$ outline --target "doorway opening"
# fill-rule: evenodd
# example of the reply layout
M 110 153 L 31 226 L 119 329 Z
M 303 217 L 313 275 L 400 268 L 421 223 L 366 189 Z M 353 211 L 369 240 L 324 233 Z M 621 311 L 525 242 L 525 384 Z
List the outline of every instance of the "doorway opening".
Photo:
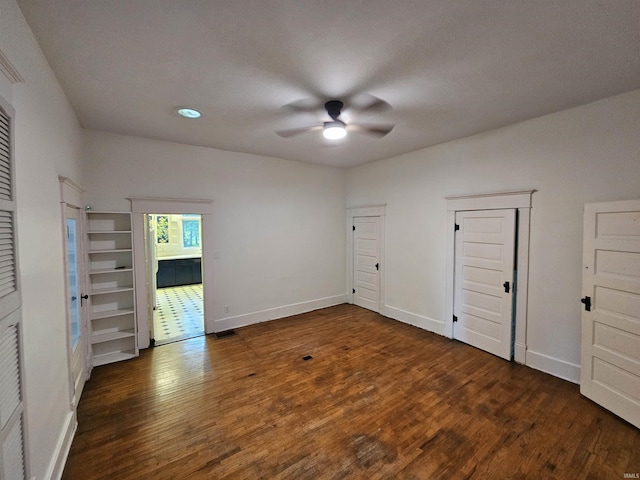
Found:
M 202 269 L 202 218 L 200 214 L 144 214 L 146 245 L 145 252 L 147 268 L 147 294 L 151 320 L 149 323 L 151 342 L 155 346 L 204 335 L 205 331 L 204 320 Z

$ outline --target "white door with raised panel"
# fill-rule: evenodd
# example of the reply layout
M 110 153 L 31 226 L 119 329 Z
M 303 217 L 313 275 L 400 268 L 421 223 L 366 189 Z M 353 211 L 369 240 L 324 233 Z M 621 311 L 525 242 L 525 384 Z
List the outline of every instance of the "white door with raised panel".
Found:
M 583 268 L 581 393 L 636 426 L 640 428 L 640 200 L 632 201 L 585 204 L 584 221 Z
M 353 303 L 379 313 L 380 306 L 380 216 L 354 217 L 353 222 Z
M 468 211 L 456 212 L 455 262 L 454 319 L 454 338 L 506 359 L 512 359 L 512 334 L 513 288 L 515 245 L 515 209 L 502 210 Z

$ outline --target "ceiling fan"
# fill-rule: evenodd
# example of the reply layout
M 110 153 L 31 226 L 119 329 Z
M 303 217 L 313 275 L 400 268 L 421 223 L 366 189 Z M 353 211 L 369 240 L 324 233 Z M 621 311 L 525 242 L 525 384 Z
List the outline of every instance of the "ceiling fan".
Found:
M 324 105 L 324 109 L 331 120 L 325 121 L 320 125 L 277 131 L 276 133 L 283 138 L 288 138 L 308 132 L 318 131 L 322 131 L 325 138 L 332 140 L 344 138 L 348 132 L 354 132 L 366 134 L 380 138 L 386 136 L 396 125 L 384 124 L 377 125 L 373 124 L 351 123 L 340 118 L 343 112 L 344 103 L 340 100 L 328 100 Z M 359 108 L 351 107 L 350 109 L 358 113 L 387 110 L 391 106 L 382 100 L 375 98 L 369 105 Z M 313 109 L 306 106 L 299 107 L 294 104 L 290 106 L 299 111 L 312 111 Z

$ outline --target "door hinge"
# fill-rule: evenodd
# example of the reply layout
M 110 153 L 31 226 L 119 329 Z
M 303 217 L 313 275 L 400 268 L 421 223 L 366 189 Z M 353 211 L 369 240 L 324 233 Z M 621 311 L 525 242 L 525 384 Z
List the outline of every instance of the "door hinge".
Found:
M 453 315 L 453 321 L 454 323 L 458 321 L 458 317 L 455 315 Z
M 510 284 L 507 280 L 503 285 L 505 293 L 510 293 Z
M 587 296 L 585 296 L 585 297 L 581 299 L 581 304 L 582 302 L 585 306 L 585 311 L 591 311 L 591 297 Z
M 356 229 L 355 225 L 353 225 L 352 228 L 353 231 L 357 230 Z
M 356 291 L 355 288 L 353 288 L 352 292 L 354 295 Z
M 459 231 L 460 229 L 460 225 L 456 223 L 454 227 L 454 231 Z
M 376 270 L 379 271 L 379 263 L 376 263 L 375 266 Z

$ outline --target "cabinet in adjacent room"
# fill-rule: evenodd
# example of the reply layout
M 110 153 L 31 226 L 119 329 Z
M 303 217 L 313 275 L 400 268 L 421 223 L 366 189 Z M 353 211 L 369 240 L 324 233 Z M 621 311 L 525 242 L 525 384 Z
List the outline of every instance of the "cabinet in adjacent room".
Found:
M 158 288 L 197 284 L 202 283 L 201 262 L 201 258 L 181 258 L 179 259 L 162 259 L 158 261 L 157 284 Z
M 125 212 L 87 211 L 86 216 L 87 245 L 89 288 L 89 323 L 91 351 L 94 366 L 105 364 L 136 357 L 138 353 L 136 334 L 135 303 L 135 286 L 131 213 Z

